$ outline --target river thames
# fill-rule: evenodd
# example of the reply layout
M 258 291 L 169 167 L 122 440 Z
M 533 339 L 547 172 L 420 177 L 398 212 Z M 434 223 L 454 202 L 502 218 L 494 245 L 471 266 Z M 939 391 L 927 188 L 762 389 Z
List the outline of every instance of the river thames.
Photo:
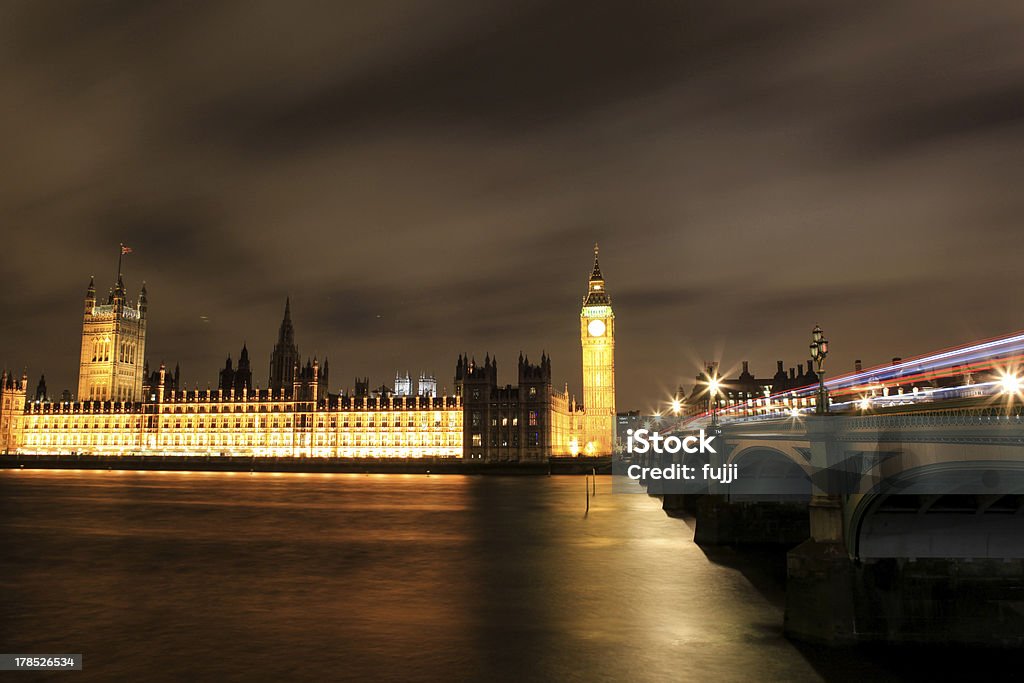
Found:
M 584 478 L 390 475 L 23 471 L 0 472 L 0 526 L 2 530 L 0 651 L 84 654 L 85 667 L 75 680 L 547 680 L 736 681 L 901 680 L 919 669 L 904 652 L 830 651 L 796 645 L 782 636 L 784 589 L 778 558 L 695 546 L 690 521 L 666 517 L 657 498 L 610 493 L 610 479 L 602 478 L 586 514 Z M 68 674 L 51 672 L 37 680 L 56 680 Z

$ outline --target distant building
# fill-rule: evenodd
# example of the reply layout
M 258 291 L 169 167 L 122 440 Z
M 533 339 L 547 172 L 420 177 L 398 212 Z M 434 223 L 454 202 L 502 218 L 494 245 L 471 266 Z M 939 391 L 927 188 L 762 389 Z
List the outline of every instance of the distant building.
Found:
M 718 382 L 718 391 L 715 397 L 715 408 L 746 407 L 752 412 L 768 411 L 769 406 L 768 397 L 816 384 L 818 379 L 810 360 L 786 372 L 783 361 L 779 360 L 775 374 L 769 378 L 758 378 L 750 373 L 748 361 L 743 361 L 741 371 L 736 378 L 718 377 L 718 363 L 709 364 L 704 373 L 696 376 L 694 384 L 689 394 L 680 386 L 676 399 L 681 401 L 683 414 L 694 415 L 711 410 L 709 378 L 716 378 Z M 792 407 L 805 407 L 811 405 L 812 398 L 803 397 Z M 774 403 L 776 408 L 789 405 L 783 397 Z
M 437 381 L 434 376 L 421 373 L 420 374 L 414 390 L 413 380 L 408 372 L 404 373 L 396 372 L 393 394 L 396 396 L 437 396 Z
M 253 387 L 251 369 L 247 347 L 244 343 L 239 355 L 237 367 L 233 368 L 231 357 L 227 356 L 225 367 L 219 372 L 219 390 L 226 392 L 235 391 L 239 393 Z
M 145 284 L 141 288 L 137 304 L 128 302 L 123 277 L 120 272 L 115 285 L 110 291 L 105 303 L 98 303 L 93 277 L 91 278 L 85 295 L 78 389 L 78 400 L 119 401 L 136 401 L 142 399 L 147 317 L 147 294 Z
M 149 366 L 148 361 L 144 365 L 144 377 L 143 392 L 144 396 L 143 400 L 155 400 L 157 389 L 161 381 L 160 370 L 149 371 Z M 165 391 L 170 392 L 177 392 L 180 388 L 180 364 L 176 363 L 175 368 L 173 372 L 165 372 L 164 383 Z
M 44 373 L 40 378 L 37 384 L 35 393 L 34 400 L 38 402 L 49 401 L 45 377 Z
M 374 398 L 383 399 L 390 399 L 396 395 L 393 389 L 385 384 L 372 390 L 371 394 Z
M 300 362 L 298 349 L 295 343 L 294 327 L 291 320 L 290 309 L 290 298 L 286 298 L 284 314 L 279 330 L 279 335 L 271 355 L 268 387 L 273 391 L 280 391 L 286 387 L 291 387 Z
M 573 436 L 582 421 L 582 414 L 576 414 L 567 393 L 552 392 L 550 359 L 543 352 L 539 364 L 531 364 L 528 358 L 520 354 L 518 366 L 518 385 L 498 385 L 497 360 L 486 355 L 483 365 L 478 365 L 474 359 L 460 355 L 456 365 L 455 393 L 464 406 L 463 435 L 464 459 L 491 462 L 520 462 L 544 460 L 552 455 L 572 455 Z
M 279 392 L 291 388 L 302 367 L 298 348 L 295 342 L 295 331 L 291 317 L 289 296 L 286 300 L 283 318 L 279 328 L 278 338 L 271 355 L 269 379 L 268 385 L 271 390 Z M 329 388 L 329 364 L 326 356 L 318 374 L 319 389 L 320 395 L 327 395 Z M 311 361 L 308 357 L 306 365 L 310 366 L 316 359 Z M 248 370 L 248 362 L 245 369 Z
M 418 387 L 417 394 L 420 396 L 428 397 L 437 395 L 437 381 L 435 377 L 426 375 L 421 372 L 418 382 Z
M 623 450 L 626 442 L 628 430 L 634 430 L 642 428 L 644 422 L 639 410 L 623 412 L 618 413 L 616 417 L 616 438 L 617 442 L 616 447 L 617 451 Z
M 412 383 L 408 371 L 404 376 L 399 373 L 396 373 L 394 384 L 394 395 L 399 396 L 409 396 L 413 392 L 411 391 Z

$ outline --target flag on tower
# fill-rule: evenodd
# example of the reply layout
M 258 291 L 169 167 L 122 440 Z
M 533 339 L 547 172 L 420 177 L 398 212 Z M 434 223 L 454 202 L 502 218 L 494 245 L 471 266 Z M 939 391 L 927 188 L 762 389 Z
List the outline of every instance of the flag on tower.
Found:
M 122 243 L 121 248 L 121 253 L 122 255 L 127 254 L 129 254 L 133 252 L 132 248 L 124 245 Z

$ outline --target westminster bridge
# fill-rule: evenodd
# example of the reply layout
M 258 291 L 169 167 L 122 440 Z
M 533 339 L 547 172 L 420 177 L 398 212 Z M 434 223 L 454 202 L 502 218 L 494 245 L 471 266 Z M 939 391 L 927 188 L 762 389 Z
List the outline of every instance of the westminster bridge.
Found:
M 735 465 L 736 477 L 729 484 L 702 480 L 644 480 L 648 492 L 662 496 L 667 512 L 693 514 L 697 544 L 773 544 L 788 547 L 786 632 L 798 638 L 834 643 L 865 641 L 947 641 L 1024 646 L 1024 418 L 1021 407 L 980 398 L 891 408 L 874 413 L 804 414 L 796 412 L 723 421 L 680 423 L 663 431 L 683 437 L 703 428 L 716 434 L 716 453 L 634 457 L 640 465 L 686 464 L 698 473 L 703 466 Z

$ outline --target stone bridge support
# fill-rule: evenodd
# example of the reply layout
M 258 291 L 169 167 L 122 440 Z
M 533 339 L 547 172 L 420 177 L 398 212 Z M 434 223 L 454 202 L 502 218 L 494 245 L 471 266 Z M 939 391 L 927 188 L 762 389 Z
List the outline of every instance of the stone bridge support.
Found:
M 810 537 L 788 553 L 785 623 L 785 634 L 801 640 L 834 644 L 850 643 L 856 640 L 855 613 L 853 584 L 854 566 L 847 549 L 842 500 L 840 496 L 828 493 L 827 483 L 819 479 L 812 482 L 812 499 L 808 507 Z M 842 457 L 840 446 L 834 438 L 835 416 L 808 416 L 806 420 L 812 467 L 819 472 L 839 463 Z
M 694 541 L 700 545 L 773 545 L 791 548 L 808 538 L 809 532 L 807 506 L 807 478 L 801 468 L 780 451 L 769 449 L 737 450 L 736 445 L 722 440 L 718 451 L 710 456 L 709 466 L 716 469 L 731 463 L 738 467 L 739 477 L 729 485 L 713 481 L 708 484 L 706 493 L 692 502 L 696 524 Z M 776 475 L 788 473 L 789 477 L 771 479 L 775 484 L 766 491 L 758 487 L 769 480 L 767 470 Z M 796 489 L 788 492 L 779 489 L 780 484 L 787 483 L 791 486 L 796 481 Z
M 696 522 L 694 540 L 698 545 L 774 545 L 792 547 L 808 537 L 808 516 L 806 503 L 787 501 L 732 501 L 724 494 L 710 494 L 697 497 L 694 506 Z
M 1001 472 L 974 467 L 956 471 L 955 481 L 964 486 L 975 476 L 982 487 L 989 478 L 1004 485 L 995 494 L 908 494 L 906 486 L 892 486 L 901 493 L 869 495 L 833 495 L 842 488 L 828 478 L 814 477 L 815 494 L 809 506 L 810 538 L 788 553 L 785 624 L 786 635 L 801 640 L 836 645 L 869 641 L 885 642 L 950 643 L 1020 647 L 1024 645 L 1024 495 L 1004 493 L 1024 488 L 1010 485 L 1012 465 Z M 821 473 L 821 468 L 841 469 L 844 446 L 833 430 L 836 418 L 815 416 L 806 418 L 812 465 Z M 923 483 L 929 476 L 949 478 L 948 463 L 931 474 L 908 474 Z

